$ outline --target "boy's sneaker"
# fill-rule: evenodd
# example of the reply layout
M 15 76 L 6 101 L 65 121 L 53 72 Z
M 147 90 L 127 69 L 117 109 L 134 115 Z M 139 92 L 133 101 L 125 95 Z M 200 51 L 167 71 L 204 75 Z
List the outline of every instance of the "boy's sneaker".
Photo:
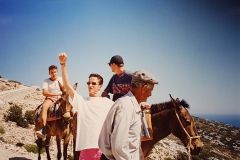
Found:
M 44 127 L 42 128 L 38 131 L 36 131 L 36 135 L 41 138 L 45 138 L 46 136 Z

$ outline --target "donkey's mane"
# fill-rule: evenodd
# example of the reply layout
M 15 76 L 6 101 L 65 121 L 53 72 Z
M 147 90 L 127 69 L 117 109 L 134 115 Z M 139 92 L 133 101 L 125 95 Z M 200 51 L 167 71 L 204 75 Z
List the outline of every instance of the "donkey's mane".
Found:
M 166 102 L 154 104 L 151 105 L 151 114 L 154 114 L 162 111 L 168 109 L 174 108 L 174 106 L 171 101 L 167 102 Z M 184 107 L 186 108 L 190 108 L 189 104 L 184 100 L 181 100 L 180 104 Z

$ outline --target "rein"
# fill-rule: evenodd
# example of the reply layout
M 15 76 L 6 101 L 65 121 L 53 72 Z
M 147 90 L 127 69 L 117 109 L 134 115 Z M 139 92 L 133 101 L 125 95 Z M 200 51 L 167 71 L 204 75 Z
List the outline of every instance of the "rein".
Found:
M 175 113 L 180 124 L 182 128 L 188 137 L 189 141 L 187 146 L 188 152 L 188 159 L 191 160 L 190 147 L 192 140 L 192 139 L 196 138 L 200 138 L 200 136 L 190 136 L 183 125 L 176 111 L 176 110 L 175 108 Z

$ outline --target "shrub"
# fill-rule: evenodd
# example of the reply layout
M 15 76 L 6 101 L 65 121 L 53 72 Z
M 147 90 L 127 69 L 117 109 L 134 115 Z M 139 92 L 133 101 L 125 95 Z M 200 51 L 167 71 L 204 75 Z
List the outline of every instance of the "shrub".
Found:
M 68 155 L 67 158 L 69 160 L 74 160 L 74 157 L 70 155 Z
M 24 119 L 22 113 L 22 108 L 20 107 L 15 104 L 14 105 L 10 107 L 10 109 L 6 112 L 8 112 L 6 116 L 4 116 L 4 117 L 6 121 L 11 121 L 16 122 L 18 126 L 20 126 L 24 128 L 28 127 L 28 122 L 25 120 Z
M 188 159 L 188 154 L 184 153 L 185 152 L 178 151 L 177 160 L 184 160 Z
M 29 152 L 31 152 L 37 154 L 38 152 L 38 146 L 35 144 L 27 144 L 23 146 L 25 147 L 24 148 Z M 44 153 L 46 151 L 45 148 L 46 147 L 43 147 L 40 152 L 40 154 Z
M 27 128 L 29 125 L 27 121 L 22 117 L 19 119 L 20 120 L 16 122 L 18 126 L 25 128 Z
M 32 144 L 28 144 L 23 147 L 29 152 L 32 152 L 36 154 L 37 152 L 38 154 L 38 149 L 37 145 Z
M 3 143 L 7 143 L 6 139 L 5 141 L 3 137 L 0 137 L 0 141 L 5 142 Z
M 34 124 L 33 116 L 34 112 L 34 110 L 28 110 L 25 112 L 24 119 L 26 119 L 29 124 Z
M 0 125 L 0 134 L 4 134 L 5 132 L 4 128 Z
M 6 117 L 5 118 L 6 121 L 11 121 L 15 122 L 19 120 L 22 116 L 22 108 L 21 108 L 15 104 L 14 105 L 10 107 L 10 109 L 6 112 L 8 113 Z

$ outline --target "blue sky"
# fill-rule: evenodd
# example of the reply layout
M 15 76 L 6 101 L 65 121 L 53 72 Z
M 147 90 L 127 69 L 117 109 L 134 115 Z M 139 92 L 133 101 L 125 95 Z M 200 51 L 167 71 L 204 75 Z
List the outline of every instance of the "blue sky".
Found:
M 88 96 L 86 82 L 90 73 L 98 73 L 104 77 L 104 89 L 113 73 L 107 64 L 113 55 L 121 55 L 124 60 L 126 69 L 132 71 L 145 70 L 153 74 L 159 81 L 161 85 L 156 85 L 152 97 L 148 98 L 148 103 L 157 103 L 169 101 L 169 93 L 175 98 L 185 99 L 190 105 L 190 114 L 240 114 L 240 1 L 232 0 L 198 0 L 194 1 L 188 0 L 133 0 L 129 1 L 97 0 L 21 0 L 0 0 L 0 75 L 9 80 L 17 80 L 26 85 L 42 86 L 43 79 L 48 78 L 48 67 L 53 64 L 60 66 L 58 62 L 58 54 L 65 51 L 68 55 L 68 61 L 67 66 L 71 83 L 79 82 L 77 92 L 84 96 Z

